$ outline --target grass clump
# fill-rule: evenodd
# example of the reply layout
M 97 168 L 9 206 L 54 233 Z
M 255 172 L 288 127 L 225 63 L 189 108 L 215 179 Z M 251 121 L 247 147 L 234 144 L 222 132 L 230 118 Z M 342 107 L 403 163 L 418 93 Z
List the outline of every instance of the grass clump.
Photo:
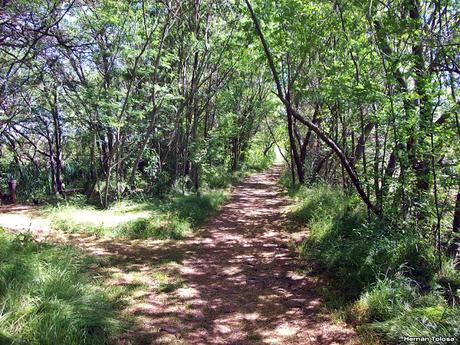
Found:
M 423 294 L 415 283 L 403 277 L 396 277 L 391 279 L 386 278 L 379 281 L 365 292 L 355 304 L 352 310 L 355 319 L 360 318 L 361 329 L 365 332 L 370 331 L 379 334 L 386 342 L 397 343 L 402 336 L 434 337 L 438 336 L 451 337 L 460 337 L 460 308 L 449 305 L 438 291 L 434 290 Z
M 154 198 L 142 201 L 127 201 L 116 203 L 106 210 L 98 209 L 94 206 L 81 204 L 64 203 L 45 210 L 45 215 L 51 218 L 53 227 L 64 231 L 89 233 L 109 237 L 137 239 L 142 238 L 167 239 L 181 239 L 191 233 L 193 229 L 201 225 L 208 217 L 217 212 L 220 206 L 227 200 L 228 194 L 222 191 L 210 191 L 197 196 L 196 194 L 184 195 L 169 195 L 163 198 Z
M 91 262 L 91 258 L 82 255 L 71 247 L 37 243 L 27 235 L 13 235 L 0 232 L 0 345 L 11 344 L 49 345 L 62 344 L 107 344 L 121 330 L 122 325 L 117 319 L 117 312 L 121 306 L 117 289 L 102 288 L 89 274 L 86 268 Z
M 226 188 L 232 185 L 236 184 L 240 182 L 248 175 L 248 171 L 240 170 L 234 172 L 228 171 L 227 167 L 220 166 L 215 167 L 210 167 L 204 170 L 203 174 L 203 178 L 204 182 L 208 188 L 213 189 L 219 189 Z
M 302 187 L 291 192 L 295 200 L 295 206 L 289 214 L 292 218 L 307 225 L 310 232 L 309 236 L 298 248 L 300 255 L 318 269 L 325 272 L 336 281 L 340 281 L 343 298 L 334 298 L 334 307 L 342 310 L 348 320 L 358 324 L 363 332 L 371 332 L 379 334 L 386 342 L 398 343 L 401 336 L 454 336 L 460 338 L 460 311 L 458 307 L 460 272 L 453 270 L 453 264 L 444 258 L 443 269 L 439 272 L 439 264 L 431 243 L 419 233 L 407 226 L 396 229 L 389 228 L 385 223 L 377 221 L 369 221 L 365 210 L 359 200 L 353 196 L 347 196 L 326 186 L 319 185 L 308 188 Z

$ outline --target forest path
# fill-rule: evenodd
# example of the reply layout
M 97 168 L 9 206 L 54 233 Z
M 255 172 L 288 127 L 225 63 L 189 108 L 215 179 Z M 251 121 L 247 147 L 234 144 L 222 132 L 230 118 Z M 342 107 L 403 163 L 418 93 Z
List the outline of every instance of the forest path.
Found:
M 137 329 L 124 335 L 115 342 L 120 345 L 169 344 L 332 344 L 358 344 L 357 337 L 351 327 L 333 322 L 316 291 L 319 286 L 326 287 L 317 277 L 302 273 L 302 267 L 289 248 L 290 235 L 284 231 L 289 221 L 285 216 L 285 211 L 290 202 L 277 184 L 281 167 L 276 166 L 270 170 L 251 176 L 233 190 L 232 197 L 217 216 L 212 219 L 198 232 L 183 241 L 148 241 L 144 240 L 122 241 L 99 239 L 93 236 L 78 234 L 52 233 L 60 240 L 74 244 L 94 254 L 109 258 L 103 266 L 96 268 L 106 279 L 106 283 L 132 287 L 133 293 L 127 304 L 125 313 L 136 320 Z

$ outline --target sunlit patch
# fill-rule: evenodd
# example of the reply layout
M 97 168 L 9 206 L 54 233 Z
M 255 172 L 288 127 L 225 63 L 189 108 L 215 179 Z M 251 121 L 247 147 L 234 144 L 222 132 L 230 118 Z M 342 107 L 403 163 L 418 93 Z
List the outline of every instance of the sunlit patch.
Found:
M 145 297 L 149 295 L 149 291 L 146 287 L 146 289 L 139 289 L 133 292 L 131 298 L 134 300 L 138 299 L 142 299 L 147 298 Z
M 6 229 L 10 229 L 14 232 L 21 232 L 32 231 L 36 234 L 41 236 L 41 237 L 49 235 L 50 222 L 46 218 L 40 217 L 35 214 L 33 209 L 28 208 L 17 211 L 13 208 L 13 211 L 8 211 L 7 206 L 0 206 L 0 226 Z M 8 213 L 13 212 L 15 213 Z
M 114 227 L 127 222 L 138 219 L 142 218 L 146 218 L 150 216 L 152 212 L 142 211 L 138 212 L 122 213 L 110 210 L 72 210 L 72 214 L 68 214 L 65 216 L 70 216 L 72 221 L 77 222 L 86 222 L 95 224 L 99 224 L 104 227 Z
M 306 305 L 306 309 L 317 309 L 322 303 L 322 302 L 319 298 L 317 299 L 313 299 L 309 301 L 307 307 Z
M 232 332 L 232 330 L 229 326 L 221 324 L 215 326 L 215 330 L 220 333 L 227 334 L 231 332 Z
M 242 268 L 237 266 L 230 266 L 225 268 L 222 273 L 229 276 L 235 275 L 241 272 L 242 272 Z
M 275 328 L 275 332 L 277 335 L 285 337 L 292 336 L 294 335 L 300 331 L 300 329 L 298 326 L 294 326 L 286 323 L 279 325 Z
M 147 314 L 149 315 L 160 312 L 162 311 L 162 307 L 161 305 L 157 305 L 150 303 L 145 302 L 143 303 L 137 303 L 132 306 L 127 310 L 134 315 L 139 314 Z
M 253 321 L 260 320 L 262 319 L 259 313 L 257 312 L 252 312 L 254 313 L 249 313 L 243 314 L 243 318 L 248 321 Z M 265 319 L 264 317 L 263 319 Z
M 189 287 L 187 288 L 180 288 L 176 290 L 176 293 L 178 297 L 186 299 L 196 298 L 200 296 L 200 292 L 196 289 Z
M 208 301 L 204 300 L 206 299 L 202 299 L 196 298 L 198 299 L 194 299 L 192 303 L 190 303 L 191 307 L 194 308 L 199 308 L 206 307 L 208 305 Z
M 265 303 L 270 303 L 274 300 L 278 300 L 279 298 L 280 297 L 276 294 L 270 294 L 266 295 L 262 295 L 258 296 L 258 300 L 263 301 Z

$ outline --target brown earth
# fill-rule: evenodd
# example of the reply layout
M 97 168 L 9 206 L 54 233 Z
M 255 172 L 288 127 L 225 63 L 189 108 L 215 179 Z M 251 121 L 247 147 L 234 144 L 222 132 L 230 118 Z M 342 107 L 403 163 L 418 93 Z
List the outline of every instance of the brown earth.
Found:
M 125 334 L 115 341 L 118 345 L 169 344 L 331 344 L 359 344 L 354 330 L 350 326 L 333 321 L 317 292 L 319 287 L 326 288 L 325 283 L 316 276 L 304 273 L 299 261 L 288 247 L 292 237 L 284 230 L 289 223 L 284 212 L 291 202 L 277 185 L 280 167 L 275 167 L 268 171 L 251 176 L 233 190 L 232 197 L 217 216 L 193 236 L 182 241 L 116 240 L 102 239 L 87 235 L 65 233 L 49 230 L 45 220 L 39 218 L 34 207 L 0 207 L 0 225 L 6 228 L 29 229 L 46 240 L 51 239 L 69 242 L 94 254 L 109 258 L 104 266 L 94 269 L 105 278 L 106 284 L 126 285 L 133 288 L 133 294 L 127 304 L 125 313 L 135 320 L 137 326 L 134 331 Z M 162 276 L 167 282 L 158 283 Z

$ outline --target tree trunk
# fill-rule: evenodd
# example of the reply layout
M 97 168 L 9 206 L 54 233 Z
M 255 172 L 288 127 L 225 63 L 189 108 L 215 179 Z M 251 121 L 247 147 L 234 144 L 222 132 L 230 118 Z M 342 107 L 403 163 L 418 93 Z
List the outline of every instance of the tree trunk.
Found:
M 55 174 L 56 192 L 64 196 L 63 188 L 62 175 L 62 130 L 60 121 L 59 117 L 58 98 L 58 91 L 56 86 L 53 94 L 52 115 L 53 119 L 54 145 L 54 151 L 55 159 L 54 157 L 55 169 Z M 51 151 L 50 154 L 54 154 Z
M 449 254 L 453 257 L 457 257 L 460 255 L 459 250 L 460 252 L 460 187 L 456 198 L 456 200 L 454 214 L 453 218 L 452 231 L 453 242 L 451 244 L 449 248 Z M 460 261 L 456 267 L 460 268 Z

